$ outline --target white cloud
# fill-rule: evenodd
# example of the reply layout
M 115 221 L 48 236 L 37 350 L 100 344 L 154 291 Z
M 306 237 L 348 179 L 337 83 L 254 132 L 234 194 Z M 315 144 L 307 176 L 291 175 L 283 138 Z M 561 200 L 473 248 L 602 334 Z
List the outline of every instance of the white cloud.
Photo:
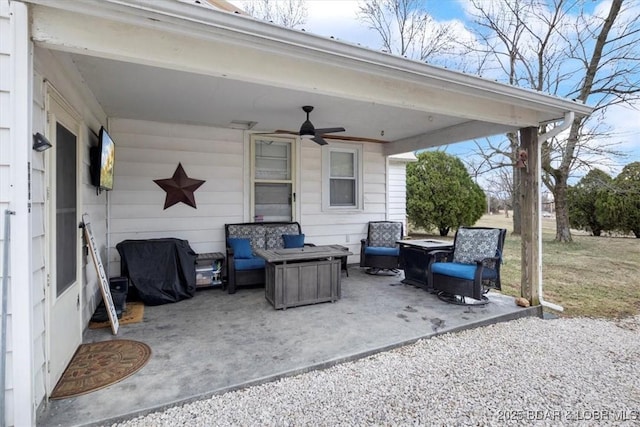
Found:
M 615 148 L 628 154 L 628 158 L 624 160 L 624 164 L 636 161 L 640 161 L 640 106 L 637 102 L 634 108 L 622 105 L 615 105 L 608 108 L 605 121 L 611 128 L 613 141 L 619 141 L 621 144 Z
M 306 3 L 308 11 L 308 16 L 307 23 L 303 26 L 306 31 L 319 35 L 329 37 L 333 37 L 342 41 L 362 45 L 374 49 L 379 48 L 379 44 L 376 34 L 357 19 L 358 1 L 346 0 L 335 1 L 319 0 L 307 0 Z

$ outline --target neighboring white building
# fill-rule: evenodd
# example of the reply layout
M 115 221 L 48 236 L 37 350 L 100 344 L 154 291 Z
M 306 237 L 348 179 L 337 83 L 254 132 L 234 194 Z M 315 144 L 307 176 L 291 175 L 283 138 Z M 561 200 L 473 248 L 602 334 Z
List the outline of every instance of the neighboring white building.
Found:
M 391 156 L 562 120 L 566 113 L 589 114 L 590 108 L 567 100 L 501 84 L 295 30 L 286 29 L 237 14 L 172 0 L 0 0 L 0 213 L 2 217 L 0 251 L 8 256 L 7 275 L 8 293 L 5 400 L 5 425 L 34 425 L 36 409 L 44 403 L 82 339 L 82 333 L 100 298 L 94 267 L 86 252 L 79 224 L 83 213 L 88 213 L 99 250 L 110 275 L 119 275 L 119 260 L 115 245 L 125 239 L 172 237 L 187 239 L 197 252 L 224 250 L 224 223 L 288 217 L 300 222 L 309 242 L 346 244 L 356 255 L 368 221 L 389 219 L 407 221 L 404 206 L 404 161 Z M 90 183 L 89 151 L 101 126 L 106 126 L 116 145 L 114 191 L 98 193 Z M 197 210 L 182 203 L 163 210 L 165 194 L 152 180 L 171 177 L 180 162 L 190 177 L 207 181 L 195 192 Z M 298 130 L 305 118 L 302 105 L 314 105 L 310 120 L 318 127 L 346 127 L 324 146 L 278 130 Z M 338 179 L 352 181 L 336 204 L 330 184 L 332 165 L 341 172 Z M 40 132 L 54 147 L 44 152 L 32 151 L 33 136 Z M 10 235 L 3 234 L 6 220 L 10 219 Z
M 406 210 L 406 164 L 417 161 L 417 157 L 412 152 L 388 156 L 388 163 L 387 196 L 388 200 L 387 205 L 387 219 L 391 221 L 398 221 L 402 222 L 405 235 L 408 235 L 408 220 Z

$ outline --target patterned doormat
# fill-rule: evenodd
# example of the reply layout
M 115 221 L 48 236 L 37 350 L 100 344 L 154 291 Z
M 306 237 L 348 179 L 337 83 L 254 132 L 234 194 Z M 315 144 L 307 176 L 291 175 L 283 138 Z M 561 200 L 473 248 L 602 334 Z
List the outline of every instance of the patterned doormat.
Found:
M 79 347 L 52 393 L 49 399 L 60 399 L 72 397 L 88 393 L 103 388 L 127 378 L 142 368 L 147 362 L 151 355 L 151 350 L 147 344 L 131 340 L 112 340 L 94 343 L 83 344 Z
M 142 322 L 144 315 L 144 303 L 135 301 L 137 302 L 127 302 L 126 307 L 119 321 L 120 326 L 133 323 L 137 323 Z M 111 326 L 111 324 L 108 320 L 104 322 L 90 322 L 88 326 L 91 329 L 106 328 Z

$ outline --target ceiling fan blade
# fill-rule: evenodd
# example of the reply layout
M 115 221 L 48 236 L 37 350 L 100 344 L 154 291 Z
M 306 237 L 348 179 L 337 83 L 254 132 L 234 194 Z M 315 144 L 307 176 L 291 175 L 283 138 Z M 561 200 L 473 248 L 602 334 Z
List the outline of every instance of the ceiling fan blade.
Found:
M 334 128 L 319 128 L 315 129 L 315 131 L 316 135 L 320 135 L 328 133 L 343 132 L 345 131 L 345 128 L 341 127 L 336 127 Z
M 389 142 L 389 141 L 378 139 L 363 137 L 352 136 L 340 135 L 332 135 L 326 134 L 322 136 L 326 139 L 331 139 L 347 141 L 362 142 L 385 143 Z
M 386 140 L 372 138 L 352 136 L 342 135 L 338 135 L 322 134 L 323 139 L 333 139 L 347 141 L 362 142 L 385 143 L 390 142 Z M 275 135 L 279 134 L 292 135 L 299 135 L 299 133 L 294 131 L 286 130 L 276 130 L 271 132 L 258 132 L 253 135 Z
M 310 139 L 320 145 L 325 145 L 329 144 L 319 135 L 317 135 Z

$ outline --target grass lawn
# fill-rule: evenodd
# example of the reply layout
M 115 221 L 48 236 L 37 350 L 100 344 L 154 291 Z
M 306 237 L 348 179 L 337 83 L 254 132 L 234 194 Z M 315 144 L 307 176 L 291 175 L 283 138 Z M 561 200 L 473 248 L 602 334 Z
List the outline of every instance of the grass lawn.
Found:
M 555 314 L 570 317 L 583 316 L 613 318 L 640 314 L 640 239 L 619 237 L 593 237 L 580 232 L 572 232 L 573 242 L 569 244 L 555 243 L 555 218 L 543 218 L 542 230 L 543 252 L 543 291 L 544 299 L 564 307 L 564 312 Z M 502 214 L 484 216 L 476 225 L 506 228 L 508 231 L 505 244 L 504 259 L 501 272 L 502 280 L 502 293 L 520 297 L 520 274 L 521 244 L 520 236 L 514 236 L 510 233 L 513 228 L 511 217 L 507 218 Z M 453 238 L 453 233 L 448 237 Z

